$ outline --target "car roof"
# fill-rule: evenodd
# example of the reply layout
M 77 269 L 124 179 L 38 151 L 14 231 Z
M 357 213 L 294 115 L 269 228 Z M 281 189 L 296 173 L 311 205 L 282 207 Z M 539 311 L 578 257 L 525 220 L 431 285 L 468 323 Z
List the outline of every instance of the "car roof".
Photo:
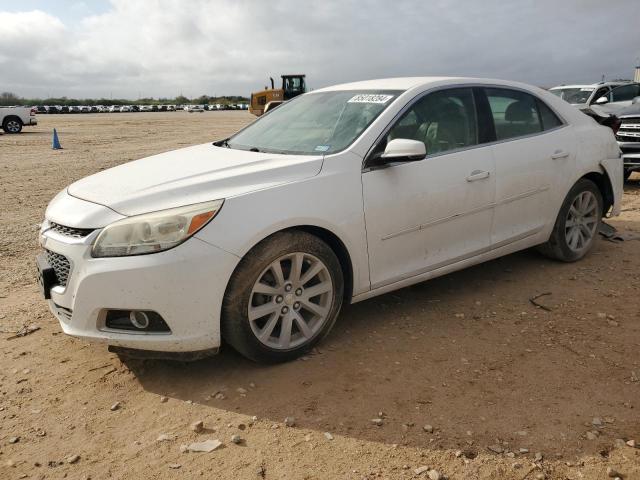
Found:
M 550 88 L 550 90 L 562 89 L 575 88 L 595 88 L 603 86 L 620 86 L 628 84 L 634 82 L 625 80 L 619 81 L 610 81 L 602 82 L 591 84 L 581 84 L 565 85 L 561 85 Z
M 562 85 L 550 88 L 550 90 L 565 89 L 586 88 L 594 88 L 594 90 L 597 86 L 597 84 L 577 84 L 573 85 Z
M 423 77 L 410 77 L 390 78 L 376 79 L 335 85 L 315 90 L 313 92 L 320 92 L 346 90 L 409 90 L 413 88 L 444 85 L 451 84 L 465 84 L 470 83 L 496 85 L 531 88 L 531 85 L 527 85 L 519 82 L 486 78 L 462 77 L 428 76 Z

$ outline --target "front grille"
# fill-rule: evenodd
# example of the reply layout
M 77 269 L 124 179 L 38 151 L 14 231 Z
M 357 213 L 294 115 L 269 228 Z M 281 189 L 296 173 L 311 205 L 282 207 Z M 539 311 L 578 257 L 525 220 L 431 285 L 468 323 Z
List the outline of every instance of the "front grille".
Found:
M 640 142 L 640 118 L 630 118 L 626 119 L 623 119 L 619 129 L 616 135 L 616 139 L 620 142 Z
M 62 225 L 52 222 L 50 222 L 50 229 L 54 231 L 63 235 L 72 237 L 77 238 L 83 238 L 89 235 L 95 229 L 85 229 L 70 227 Z
M 48 263 L 50 264 L 54 271 L 59 285 L 66 287 L 68 278 L 70 273 L 70 263 L 68 259 L 63 255 L 47 250 L 45 250 L 46 255 Z

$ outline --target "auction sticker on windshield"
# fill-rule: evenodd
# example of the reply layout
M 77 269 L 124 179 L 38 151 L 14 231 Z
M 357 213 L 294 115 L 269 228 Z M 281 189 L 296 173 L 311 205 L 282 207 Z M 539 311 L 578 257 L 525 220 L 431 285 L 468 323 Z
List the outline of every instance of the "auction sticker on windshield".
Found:
M 393 98 L 393 95 L 375 94 L 359 94 L 352 97 L 347 103 L 369 103 L 384 104 Z

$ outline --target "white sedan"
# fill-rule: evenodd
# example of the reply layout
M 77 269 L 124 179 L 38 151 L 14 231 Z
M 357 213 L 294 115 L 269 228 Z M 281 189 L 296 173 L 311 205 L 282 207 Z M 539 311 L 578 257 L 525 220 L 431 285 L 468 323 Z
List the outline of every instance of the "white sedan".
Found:
M 428 77 L 375 80 L 319 89 L 291 100 L 225 140 L 164 153 L 115 167 L 73 183 L 50 201 L 40 235 L 43 251 L 37 259 L 43 293 L 66 334 L 109 344 L 118 351 L 137 350 L 205 354 L 215 352 L 224 342 L 259 363 L 289 360 L 310 349 L 330 331 L 344 302 L 353 303 L 536 245 L 546 256 L 563 261 L 577 261 L 592 249 L 603 216 L 618 215 L 622 193 L 622 159 L 612 132 L 549 92 L 520 83 L 485 79 Z

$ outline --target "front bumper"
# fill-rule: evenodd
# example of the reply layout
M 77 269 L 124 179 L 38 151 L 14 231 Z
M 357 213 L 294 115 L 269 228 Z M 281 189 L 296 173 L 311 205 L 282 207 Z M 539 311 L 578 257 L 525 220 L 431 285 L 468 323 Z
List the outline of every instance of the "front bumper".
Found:
M 618 142 L 619 147 L 622 152 L 623 164 L 625 169 L 630 170 L 640 170 L 640 142 Z
M 47 250 L 63 255 L 69 260 L 70 268 L 66 286 L 56 285 L 50 291 L 49 307 L 65 333 L 83 339 L 131 349 L 168 352 L 193 352 L 215 349 L 220 346 L 220 315 L 224 290 L 239 258 L 195 237 L 168 251 L 153 254 L 128 257 L 92 258 L 89 252 L 99 230 L 82 239 L 71 238 L 47 228 L 46 223 L 41 234 L 41 245 Z M 140 310 L 151 310 L 159 313 L 170 328 L 170 333 L 141 332 L 110 329 L 106 327 L 104 317 L 107 309 Z

